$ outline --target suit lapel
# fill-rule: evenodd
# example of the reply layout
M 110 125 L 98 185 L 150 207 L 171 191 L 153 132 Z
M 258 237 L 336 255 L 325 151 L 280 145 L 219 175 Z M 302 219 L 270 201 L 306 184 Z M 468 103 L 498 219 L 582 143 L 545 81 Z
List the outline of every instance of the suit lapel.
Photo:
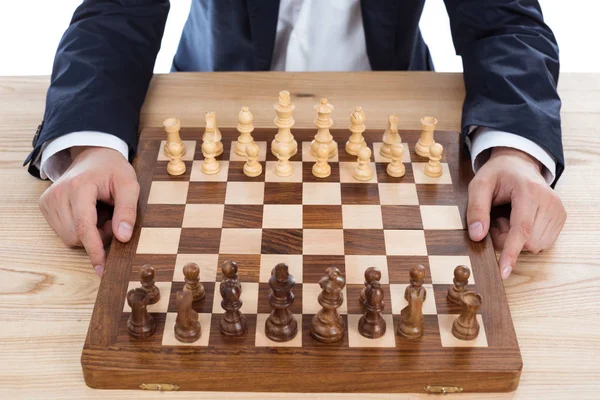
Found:
M 365 35 L 368 56 L 373 70 L 391 70 L 395 68 L 396 48 L 396 39 L 397 35 L 399 6 L 402 1 L 396 0 L 361 0 L 361 6 Z
M 269 70 L 270 68 L 276 33 L 280 0 L 247 0 L 247 6 L 253 45 L 254 46 L 255 70 Z

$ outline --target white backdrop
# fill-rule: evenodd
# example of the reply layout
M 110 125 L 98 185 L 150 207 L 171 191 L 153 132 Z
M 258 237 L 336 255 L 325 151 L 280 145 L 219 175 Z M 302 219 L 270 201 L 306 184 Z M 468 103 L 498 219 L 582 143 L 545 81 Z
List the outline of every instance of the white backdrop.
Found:
M 82 0 L 0 0 L 0 75 L 47 75 L 51 73 L 53 57 L 59 41 L 72 16 L 74 10 Z M 540 0 L 546 21 L 556 35 L 560 48 L 562 72 L 600 72 L 600 58 L 596 52 L 600 35 L 597 17 L 600 12 L 600 3 L 593 0 Z M 451 72 L 462 71 L 461 59 L 455 55 L 450 34 L 448 18 L 442 0 L 427 0 L 421 23 L 424 37 L 431 50 L 437 71 Z M 171 0 L 171 8 L 161 49 L 156 63 L 155 72 L 168 72 L 179 41 L 180 34 L 186 19 L 191 0 Z

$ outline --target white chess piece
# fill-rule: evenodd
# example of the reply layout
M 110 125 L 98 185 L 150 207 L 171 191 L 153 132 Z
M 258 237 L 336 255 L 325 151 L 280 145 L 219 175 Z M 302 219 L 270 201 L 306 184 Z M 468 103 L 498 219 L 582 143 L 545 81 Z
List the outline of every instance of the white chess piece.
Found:
M 362 134 L 366 129 L 364 122 L 366 118 L 365 114 L 361 107 L 356 107 L 354 111 L 350 114 L 350 125 L 349 130 L 351 131 L 351 135 L 349 139 L 346 144 L 345 149 L 348 154 L 355 156 L 357 156 L 359 149 L 367 145 Z
M 359 150 L 358 157 L 358 164 L 354 171 L 353 176 L 356 180 L 363 181 L 370 181 L 373 177 L 373 171 L 370 165 L 370 162 L 372 153 L 369 147 L 365 146 Z
M 170 157 L 170 161 L 167 165 L 167 171 L 169 175 L 178 176 L 184 174 L 186 171 L 186 164 L 182 161 L 183 145 L 175 141 L 169 143 L 168 152 Z
M 291 129 L 295 122 L 292 115 L 295 108 L 290 99 L 290 93 L 284 90 L 279 93 L 278 103 L 273 106 L 276 113 L 276 117 L 273 123 L 278 127 L 278 131 L 274 139 L 271 144 L 271 151 L 274 156 L 276 156 L 276 148 L 279 143 L 284 142 L 288 143 L 292 148 L 292 152 L 291 157 L 294 157 L 297 153 L 297 143 L 291 131 Z
M 435 178 L 442 176 L 442 167 L 440 161 L 442 157 L 443 150 L 443 146 L 439 143 L 435 143 L 430 146 L 429 151 L 429 161 L 424 170 L 425 174 L 430 177 Z
M 318 178 L 326 178 L 331 175 L 331 168 L 328 162 L 329 151 L 326 145 L 320 145 L 317 149 L 316 159 L 317 159 L 316 163 L 313 165 L 312 170 L 313 175 Z
M 293 175 L 293 167 L 289 160 L 293 149 L 289 142 L 282 142 L 277 145 L 276 150 L 278 161 L 275 167 L 274 173 L 278 176 L 283 177 L 287 177 Z
M 401 177 L 405 175 L 405 167 L 402 162 L 404 151 L 404 147 L 400 142 L 391 146 L 391 156 L 392 160 L 387 166 L 386 171 L 389 176 L 394 177 Z
M 211 175 L 217 174 L 220 170 L 220 166 L 218 161 L 215 158 L 217 147 L 215 142 L 211 140 L 208 140 L 202 143 L 202 152 L 205 158 L 203 161 L 201 169 L 204 174 Z
M 223 153 L 223 145 L 221 141 L 222 137 L 221 133 L 217 125 L 215 112 L 207 112 L 205 116 L 206 118 L 206 128 L 202 138 L 203 142 L 211 139 L 215 143 L 217 151 L 216 152 L 215 157 L 217 157 Z
M 164 130 L 167 134 L 167 138 L 163 149 L 164 151 L 164 155 L 168 158 L 170 158 L 169 150 L 168 147 L 171 142 L 177 142 L 182 146 L 183 150 L 181 154 L 182 158 L 186 153 L 186 148 L 180 137 L 180 129 L 181 127 L 180 120 L 176 118 L 168 118 L 163 121 Z
M 392 158 L 391 149 L 392 145 L 399 143 L 401 143 L 401 138 L 398 132 L 398 115 L 394 114 L 388 115 L 388 124 L 387 128 L 382 137 L 383 144 L 380 150 L 380 155 L 385 158 L 390 159 Z
M 237 129 L 240 134 L 237 140 L 235 148 L 235 153 L 240 156 L 246 156 L 246 151 L 247 145 L 254 142 L 254 140 L 251 133 L 254 129 L 253 122 L 253 116 L 248 107 L 242 107 L 241 111 L 238 114 L 238 122 Z
M 416 154 L 422 157 L 429 157 L 429 149 L 432 144 L 435 143 L 434 137 L 434 133 L 437 123 L 438 122 L 436 118 L 427 116 L 421 119 L 422 128 L 420 137 L 415 147 Z
M 243 172 L 246 176 L 251 177 L 256 177 L 262 174 L 262 166 L 258 160 L 259 152 L 259 146 L 254 142 L 250 142 L 246 147 L 245 151 L 247 160 L 243 167 Z
M 311 143 L 311 155 L 316 158 L 316 152 L 319 145 L 324 144 L 328 146 L 329 152 L 329 158 L 334 157 L 337 153 L 337 143 L 334 141 L 329 129 L 333 125 L 333 121 L 331 118 L 331 113 L 334 109 L 333 105 L 329 104 L 326 98 L 323 98 L 319 104 L 315 105 L 314 109 L 318 115 L 314 122 L 318 129 L 314 139 Z

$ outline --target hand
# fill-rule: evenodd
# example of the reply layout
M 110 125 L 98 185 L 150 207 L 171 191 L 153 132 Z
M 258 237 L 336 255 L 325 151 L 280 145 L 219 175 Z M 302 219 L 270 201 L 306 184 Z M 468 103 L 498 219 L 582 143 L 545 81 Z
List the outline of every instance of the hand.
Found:
M 112 149 L 96 147 L 76 147 L 71 149 L 72 162 L 68 170 L 40 197 L 40 208 L 49 224 L 67 245 L 84 247 L 96 272 L 101 276 L 104 270 L 105 260 L 104 242 L 108 242 L 114 232 L 117 239 L 123 242 L 130 240 L 135 222 L 139 187 L 134 169 L 120 153 Z M 96 206 L 98 200 L 114 206 L 114 212 L 112 220 L 105 221 L 99 220 Z
M 536 159 L 523 152 L 511 148 L 499 147 L 493 149 L 490 158 L 475 175 L 468 188 L 468 201 L 467 220 L 470 238 L 475 241 L 481 241 L 489 231 L 495 246 L 502 250 L 499 262 L 502 278 L 506 279 L 515 267 L 517 259 L 523 249 L 535 253 L 550 248 L 556 240 L 566 221 L 566 212 L 558 195 L 550 188 L 541 174 L 541 165 Z M 509 203 L 512 207 L 510 221 L 504 217 L 496 219 L 496 226 L 490 227 L 490 215 L 491 207 Z

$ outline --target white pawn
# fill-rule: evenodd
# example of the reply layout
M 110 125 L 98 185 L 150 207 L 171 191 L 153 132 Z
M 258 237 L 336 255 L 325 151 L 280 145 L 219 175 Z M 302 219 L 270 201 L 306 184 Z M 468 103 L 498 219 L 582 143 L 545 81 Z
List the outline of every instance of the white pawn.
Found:
M 186 171 L 186 166 L 182 159 L 184 148 L 182 144 L 175 141 L 168 143 L 168 153 L 170 157 L 170 161 L 167 165 L 167 171 L 169 175 L 178 176 L 184 174 Z
M 282 142 L 277 144 L 276 149 L 275 149 L 278 160 L 274 171 L 277 176 L 283 177 L 287 177 L 293 175 L 293 167 L 289 160 L 293 151 L 292 145 L 288 142 Z
M 216 150 L 215 157 L 220 156 L 223 152 L 222 135 L 217 125 L 215 112 L 208 112 L 205 114 L 206 120 L 206 128 L 202 139 L 203 141 L 212 140 L 216 146 Z
M 401 143 L 401 138 L 398 132 L 398 117 L 395 113 L 388 116 L 388 126 L 382 137 L 383 144 L 380 150 L 380 155 L 385 158 L 392 159 L 391 148 L 393 144 Z
M 373 177 L 373 172 L 370 163 L 372 153 L 369 147 L 365 146 L 360 149 L 358 153 L 358 164 L 354 171 L 353 176 L 356 180 L 363 181 L 370 181 Z
M 442 157 L 443 150 L 443 146 L 438 143 L 433 143 L 429 148 L 429 161 L 425 168 L 425 174 L 430 177 L 435 178 L 442 176 L 442 167 L 440 161 Z
M 401 177 L 405 175 L 405 167 L 402 162 L 404 151 L 404 147 L 400 142 L 391 146 L 391 155 L 392 161 L 388 165 L 386 171 L 389 176 L 394 177 Z
M 202 145 L 202 152 L 205 158 L 202 164 L 202 171 L 204 174 L 211 175 L 217 174 L 220 170 L 220 166 L 218 162 L 215 157 L 216 157 L 217 146 L 215 142 L 211 140 L 206 140 Z
M 318 178 L 326 178 L 331 175 L 331 168 L 328 163 L 329 151 L 327 145 L 322 144 L 317 147 L 316 158 L 317 160 L 315 164 L 313 165 L 312 170 L 313 175 Z
M 262 172 L 262 166 L 258 160 L 259 152 L 259 148 L 256 143 L 252 142 L 247 145 L 245 151 L 247 160 L 243 167 L 243 172 L 246 176 L 251 177 L 255 177 L 259 176 Z
M 246 151 L 247 145 L 254 142 L 254 140 L 251 133 L 254 129 L 253 122 L 253 116 L 248 107 L 242 107 L 240 112 L 238 114 L 238 122 L 237 129 L 240 134 L 237 140 L 235 148 L 235 153 L 240 156 L 246 156 Z

